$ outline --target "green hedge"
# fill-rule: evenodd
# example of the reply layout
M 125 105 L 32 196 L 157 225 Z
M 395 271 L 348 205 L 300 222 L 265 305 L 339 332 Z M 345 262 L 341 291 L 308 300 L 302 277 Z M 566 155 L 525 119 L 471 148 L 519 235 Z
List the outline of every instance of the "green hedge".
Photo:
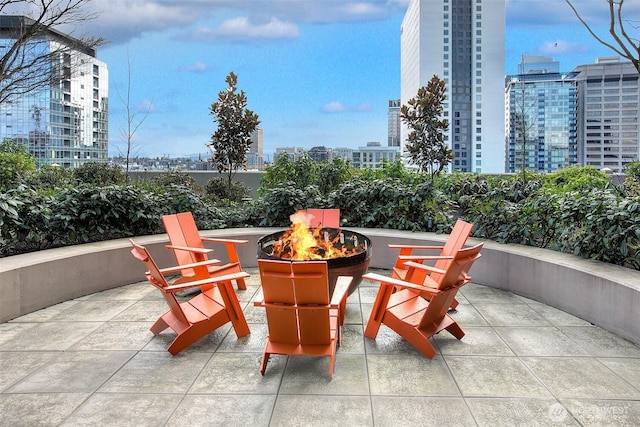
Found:
M 79 178 L 42 169 L 42 176 L 22 179 L 22 184 L 0 195 L 0 257 L 60 246 L 129 236 L 162 233 L 161 215 L 191 210 L 200 229 L 252 226 L 287 227 L 292 212 L 309 207 L 340 208 L 345 227 L 383 228 L 448 233 L 458 217 L 474 223 L 473 236 L 503 243 L 514 243 L 552 249 L 640 270 L 640 198 L 637 191 L 638 178 L 632 173 L 624 186 L 611 185 L 605 174 L 590 168 L 570 168 L 547 175 L 528 173 L 526 183 L 520 182 L 520 176 L 493 176 L 457 173 L 440 176 L 432 183 L 423 176 L 404 169 L 398 162 L 385 165 L 379 170 L 346 169 L 344 164 L 322 164 L 305 172 L 303 183 L 297 182 L 295 174 L 308 165 L 308 158 L 299 163 L 283 162 L 284 170 L 269 170 L 260 189 L 260 198 L 249 202 L 237 202 L 213 198 L 180 173 L 173 172 L 153 182 L 100 185 L 79 182 Z M 118 175 L 108 171 L 113 180 L 119 181 Z M 330 183 L 320 183 L 325 177 Z

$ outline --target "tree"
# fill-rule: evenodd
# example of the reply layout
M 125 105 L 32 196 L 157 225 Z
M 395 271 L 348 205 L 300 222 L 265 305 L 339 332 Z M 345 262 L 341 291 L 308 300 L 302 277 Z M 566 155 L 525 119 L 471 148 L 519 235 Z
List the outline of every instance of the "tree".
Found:
M 520 166 L 520 170 L 522 177 L 522 181 L 525 185 L 527 181 L 526 173 L 526 169 L 530 159 L 535 159 L 535 149 L 533 137 L 530 137 L 535 125 L 532 118 L 532 111 L 536 106 L 535 101 L 530 95 L 527 90 L 526 76 L 521 72 L 520 80 L 513 89 L 515 95 L 513 98 L 513 110 L 510 124 L 513 128 L 514 156 L 514 168 Z M 520 151 L 518 152 L 517 140 L 520 139 Z M 518 95 L 517 89 L 521 89 Z
M 608 42 L 598 35 L 582 17 L 574 6 L 571 0 L 565 0 L 578 19 L 595 39 L 601 44 L 607 47 L 613 51 L 618 55 L 632 62 L 640 75 L 640 42 L 637 37 L 631 37 L 628 32 L 628 28 L 625 25 L 630 23 L 631 28 L 638 30 L 638 22 L 633 22 L 623 18 L 623 10 L 624 0 L 607 0 L 609 12 L 609 34 L 614 41 Z
M 445 142 L 445 133 L 449 127 L 448 119 L 440 119 L 444 111 L 443 103 L 446 99 L 446 91 L 445 82 L 434 75 L 427 85 L 419 89 L 416 97 L 409 100 L 408 105 L 402 105 L 400 113 L 402 121 L 409 127 L 410 132 L 407 138 L 406 148 L 410 158 L 410 162 L 418 166 L 421 172 L 427 171 L 432 179 L 448 166 L 453 158 L 453 153 L 447 146 Z
M 103 39 L 88 37 L 79 38 L 65 37 L 54 28 L 64 25 L 72 25 L 93 19 L 98 15 L 82 11 L 83 6 L 92 0 L 0 0 L 0 31 L 4 39 L 13 41 L 0 51 L 0 104 L 19 98 L 50 86 L 52 82 L 73 71 L 73 67 L 65 68 L 58 66 L 66 55 L 72 56 L 75 50 L 84 51 L 91 50 L 103 43 Z M 43 46 L 42 41 L 48 39 L 62 42 Z M 20 12 L 23 16 L 8 16 Z
M 132 155 L 137 155 L 139 150 L 134 143 L 133 138 L 148 116 L 151 110 L 152 104 L 149 103 L 141 118 L 137 120 L 137 114 L 132 112 L 131 101 L 131 60 L 127 51 L 127 82 L 126 95 L 124 96 L 117 90 L 119 96 L 125 108 L 126 114 L 126 128 L 121 128 L 120 133 L 122 138 L 126 144 L 126 149 L 124 154 L 125 160 L 125 179 L 127 183 L 129 180 L 129 168 Z M 121 155 L 123 154 L 119 149 Z
M 210 106 L 210 113 L 217 124 L 217 129 L 211 138 L 211 142 L 208 146 L 212 153 L 212 160 L 220 173 L 226 173 L 229 191 L 231 189 L 233 176 L 240 167 L 246 167 L 246 154 L 251 144 L 251 134 L 260 123 L 257 114 L 247 108 L 247 98 L 244 91 L 237 92 L 237 76 L 231 71 L 225 80 L 228 85 L 227 89 L 219 92 L 217 101 Z

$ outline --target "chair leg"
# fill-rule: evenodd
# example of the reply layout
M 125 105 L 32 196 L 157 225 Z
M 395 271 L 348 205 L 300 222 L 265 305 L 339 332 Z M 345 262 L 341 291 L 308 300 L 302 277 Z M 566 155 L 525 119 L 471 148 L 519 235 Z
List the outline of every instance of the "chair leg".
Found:
M 261 375 L 264 376 L 265 370 L 266 372 L 266 368 L 270 355 L 271 354 L 266 352 L 266 350 L 263 354 L 261 361 L 260 370 Z
M 240 290 L 246 290 L 247 288 L 245 280 L 242 278 L 238 279 L 236 279 L 237 288 Z
M 394 290 L 394 286 L 383 284 L 381 284 L 368 321 L 365 331 L 364 336 L 372 339 L 376 338 L 378 332 L 384 316 L 389 299 Z
M 462 329 L 457 323 L 454 323 L 449 326 L 445 328 L 445 329 L 455 337 L 460 340 L 464 337 L 465 333 Z
M 162 316 L 156 320 L 156 322 L 150 327 L 150 331 L 155 335 L 157 335 L 161 332 L 168 328 L 170 326 L 163 320 Z

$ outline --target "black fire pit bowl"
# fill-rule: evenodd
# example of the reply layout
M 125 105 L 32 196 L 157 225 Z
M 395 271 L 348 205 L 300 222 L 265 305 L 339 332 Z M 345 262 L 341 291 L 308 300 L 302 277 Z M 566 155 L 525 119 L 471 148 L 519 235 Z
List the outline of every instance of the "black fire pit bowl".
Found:
M 362 280 L 362 276 L 367 272 L 371 255 L 371 249 L 372 245 L 370 239 L 363 235 L 353 231 L 343 229 L 324 227 L 319 235 L 323 236 L 327 235 L 327 240 L 332 240 L 341 233 L 341 237 L 335 245 L 344 245 L 350 250 L 356 248 L 356 252 L 352 255 L 336 258 L 326 259 L 327 263 L 329 278 L 329 290 L 332 296 L 338 276 L 352 276 L 353 280 L 349 288 L 349 295 L 353 293 L 358 287 Z M 265 259 L 298 262 L 304 262 L 283 257 L 272 255 L 273 244 L 281 239 L 288 230 L 284 230 L 278 232 L 266 235 L 260 238 L 258 242 L 257 259 Z

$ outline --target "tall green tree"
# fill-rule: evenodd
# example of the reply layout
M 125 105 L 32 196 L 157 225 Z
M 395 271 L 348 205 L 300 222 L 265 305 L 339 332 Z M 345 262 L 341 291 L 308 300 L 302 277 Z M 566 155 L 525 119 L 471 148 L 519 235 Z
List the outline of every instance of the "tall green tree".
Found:
M 409 100 L 407 105 L 402 105 L 400 113 L 403 121 L 408 127 L 410 132 L 407 138 L 406 148 L 410 159 L 410 163 L 415 164 L 423 172 L 427 171 L 432 179 L 448 166 L 453 158 L 453 153 L 447 146 L 445 142 L 445 133 L 449 127 L 449 120 L 441 118 L 444 111 L 443 102 L 447 100 L 445 82 L 434 75 L 426 86 L 419 88 L 417 96 Z
M 251 133 L 256 129 L 260 122 L 257 114 L 247 108 L 247 97 L 243 90 L 237 91 L 237 76 L 231 71 L 225 80 L 228 85 L 227 89 L 219 92 L 217 101 L 210 106 L 210 113 L 217 124 L 217 129 L 211 138 L 211 142 L 208 146 L 212 153 L 212 160 L 219 172 L 227 175 L 228 188 L 231 189 L 233 176 L 242 167 L 246 167 L 246 154 L 251 144 Z

